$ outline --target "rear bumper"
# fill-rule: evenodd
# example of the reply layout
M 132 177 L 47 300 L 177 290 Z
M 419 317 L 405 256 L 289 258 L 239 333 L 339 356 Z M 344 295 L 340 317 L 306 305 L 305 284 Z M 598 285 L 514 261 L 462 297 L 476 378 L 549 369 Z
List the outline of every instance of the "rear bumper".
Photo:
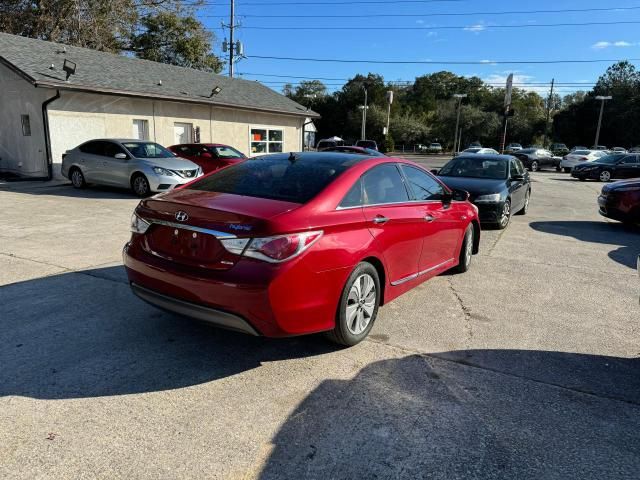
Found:
M 150 304 L 167 311 L 197 319 L 214 325 L 219 327 L 252 335 L 258 336 L 259 334 L 247 321 L 237 315 L 170 297 L 148 289 L 131 282 L 131 289 L 138 297 Z

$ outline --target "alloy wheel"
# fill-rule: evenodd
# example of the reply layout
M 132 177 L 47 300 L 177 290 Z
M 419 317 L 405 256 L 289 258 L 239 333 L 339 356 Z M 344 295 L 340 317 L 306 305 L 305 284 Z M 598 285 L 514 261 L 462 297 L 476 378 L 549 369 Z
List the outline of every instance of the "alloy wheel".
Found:
M 84 180 L 83 175 L 80 170 L 76 169 L 73 170 L 71 177 L 72 185 L 76 188 L 81 188 L 84 184 Z
M 473 253 L 473 230 L 472 228 L 468 230 L 467 235 L 465 249 L 465 265 L 469 265 L 471 261 Z
M 356 278 L 349 292 L 347 300 L 345 315 L 347 328 L 352 335 L 359 335 L 365 331 L 371 321 L 375 311 L 377 295 L 375 283 L 371 275 L 365 273 Z
M 133 181 L 133 189 L 136 194 L 141 197 L 146 196 L 149 192 L 149 186 L 148 182 L 144 176 L 138 175 Z
M 533 161 L 531 165 L 531 169 L 534 173 L 535 172 L 538 170 L 538 162 L 534 161 L 534 163 Z
M 500 220 L 500 224 L 503 228 L 506 227 L 509 222 L 511 215 L 511 206 L 509 201 L 505 201 L 503 208 L 503 209 Z
M 600 181 L 604 182 L 608 182 L 611 178 L 611 173 L 608 171 L 605 170 L 601 172 L 599 176 Z

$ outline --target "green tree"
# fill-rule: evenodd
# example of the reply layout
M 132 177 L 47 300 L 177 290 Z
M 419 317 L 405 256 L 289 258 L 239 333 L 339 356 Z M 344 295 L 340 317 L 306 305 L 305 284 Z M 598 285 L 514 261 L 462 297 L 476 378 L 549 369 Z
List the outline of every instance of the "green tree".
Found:
M 134 36 L 131 45 L 131 49 L 139 58 L 191 68 L 216 72 L 221 72 L 223 63 L 211 51 L 212 34 L 192 15 L 182 16 L 176 13 L 168 12 L 162 12 L 154 15 L 148 15 L 142 18 L 140 23 L 144 31 Z

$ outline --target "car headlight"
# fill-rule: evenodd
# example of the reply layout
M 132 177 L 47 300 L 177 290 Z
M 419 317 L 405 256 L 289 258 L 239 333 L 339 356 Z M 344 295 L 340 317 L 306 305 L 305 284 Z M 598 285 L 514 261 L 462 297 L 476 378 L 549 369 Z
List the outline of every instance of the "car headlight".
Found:
M 474 203 L 499 203 L 501 200 L 501 194 L 497 193 L 496 194 L 484 195 L 480 196 L 475 199 Z
M 143 234 L 146 232 L 150 225 L 150 223 L 146 221 L 141 218 L 134 212 L 131 218 L 131 224 L 130 228 L 132 233 Z
M 153 170 L 155 174 L 166 176 L 171 176 L 175 175 L 171 171 L 161 167 L 153 167 Z

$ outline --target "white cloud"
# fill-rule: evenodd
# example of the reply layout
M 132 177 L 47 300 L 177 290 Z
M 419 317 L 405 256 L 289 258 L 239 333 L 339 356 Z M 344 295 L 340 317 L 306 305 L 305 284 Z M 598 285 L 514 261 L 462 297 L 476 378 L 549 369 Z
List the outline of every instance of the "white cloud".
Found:
M 485 60 L 480 60 L 480 63 L 490 65 L 496 65 L 495 61 L 489 60 L 483 59 Z
M 529 75 L 519 74 L 514 74 L 513 83 L 514 83 L 514 87 L 528 91 L 536 92 L 543 96 L 548 95 L 550 87 L 550 83 L 548 86 L 527 86 L 521 84 L 535 82 L 535 77 Z M 499 73 L 495 73 L 481 78 L 484 82 L 496 87 L 496 88 L 505 87 L 508 76 L 508 74 L 501 72 Z
M 419 19 L 415 21 L 417 22 L 416 23 L 421 25 L 424 24 L 424 20 L 420 19 Z
M 469 31 L 478 34 L 483 31 L 488 27 L 482 21 L 472 25 L 468 26 L 464 28 L 465 31 Z
M 429 31 L 426 36 L 431 38 L 439 36 L 438 35 L 438 33 L 434 31 Z
M 613 42 L 607 41 L 600 41 L 592 45 L 592 48 L 598 50 L 604 49 L 612 47 L 623 48 L 631 47 L 638 44 L 632 43 L 625 41 L 617 41 Z

